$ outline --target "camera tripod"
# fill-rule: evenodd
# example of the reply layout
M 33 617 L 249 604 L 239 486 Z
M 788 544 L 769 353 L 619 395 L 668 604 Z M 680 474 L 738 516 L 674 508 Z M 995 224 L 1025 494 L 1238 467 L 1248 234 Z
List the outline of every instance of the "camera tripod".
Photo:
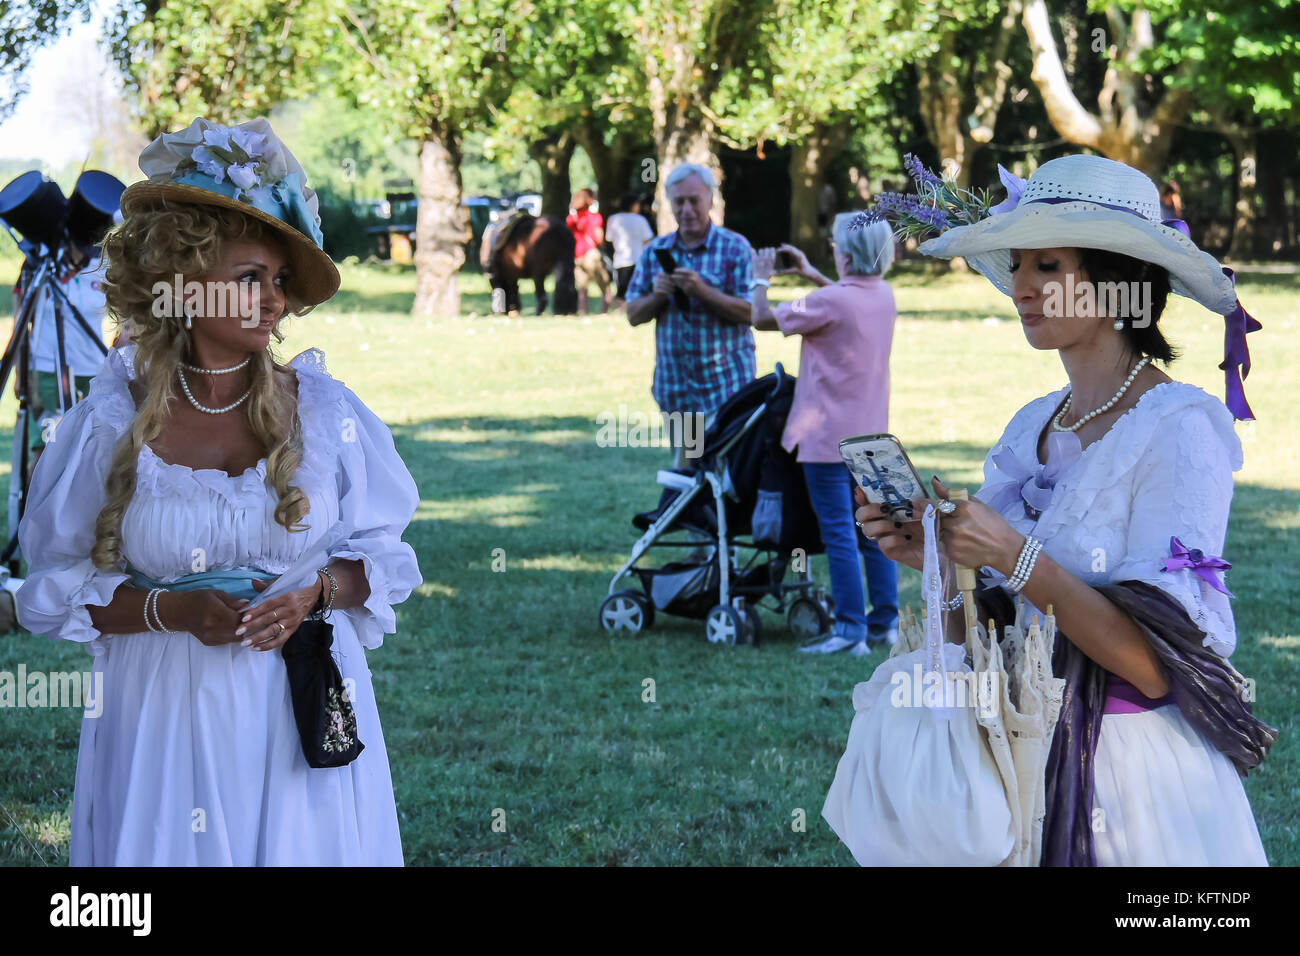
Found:
M 100 331 L 93 329 L 67 295 L 58 277 L 70 267 L 68 243 L 62 243 L 52 252 L 42 245 L 34 256 L 31 243 L 18 242 L 19 247 L 30 253 L 20 274 L 20 285 L 23 291 L 22 306 L 15 320 L 13 332 L 0 361 L 0 395 L 8 382 L 11 372 L 17 367 L 18 412 L 13 434 L 12 466 L 8 502 L 9 540 L 0 555 L 0 564 L 7 564 L 11 576 L 18 577 L 20 564 L 15 556 L 18 544 L 18 525 L 24 513 L 29 484 L 29 448 L 32 406 L 37 403 L 31 380 L 31 346 L 34 339 L 49 331 L 41 328 L 41 304 L 48 295 L 52 305 L 58 408 L 60 418 L 74 405 L 74 380 L 67 361 L 66 345 L 69 315 L 77 327 L 107 355 Z M 53 438 L 53 434 L 45 436 L 46 443 Z

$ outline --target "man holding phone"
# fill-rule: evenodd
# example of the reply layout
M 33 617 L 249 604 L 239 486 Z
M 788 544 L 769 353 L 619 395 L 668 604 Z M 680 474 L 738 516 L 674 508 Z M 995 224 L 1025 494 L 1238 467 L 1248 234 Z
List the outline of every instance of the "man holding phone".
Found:
M 627 291 L 627 316 L 632 327 L 656 320 L 656 354 L 652 394 L 669 424 L 683 420 L 687 414 L 701 417 L 703 426 L 729 397 L 755 377 L 754 341 L 751 328 L 751 308 L 753 280 L 751 247 L 745 238 L 710 221 L 715 183 L 707 168 L 689 163 L 674 168 L 664 183 L 678 229 L 651 240 L 643 249 Z M 677 466 L 684 464 L 688 451 L 698 455 L 700 448 L 686 449 L 684 430 L 672 428 L 672 440 Z

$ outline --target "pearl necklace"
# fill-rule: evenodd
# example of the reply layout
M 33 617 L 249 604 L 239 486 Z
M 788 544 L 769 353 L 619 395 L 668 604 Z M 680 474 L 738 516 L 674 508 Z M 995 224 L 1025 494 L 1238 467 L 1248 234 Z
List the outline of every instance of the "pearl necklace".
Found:
M 1081 418 L 1074 424 L 1070 426 L 1061 426 L 1061 420 L 1072 406 L 1073 392 L 1070 393 L 1061 409 L 1052 420 L 1052 430 L 1060 432 L 1075 432 L 1089 421 L 1111 409 L 1122 397 L 1130 386 L 1139 372 L 1149 363 L 1151 357 L 1145 356 L 1134 367 L 1120 388 L 1109 400 L 1099 407 Z
M 183 362 L 180 363 L 183 368 L 194 373 L 215 375 L 231 373 L 246 367 L 251 359 L 251 354 L 240 363 L 234 366 L 222 369 L 207 369 L 193 366 Z
M 202 412 L 210 414 L 220 414 L 234 409 L 244 402 L 251 394 L 252 386 L 236 401 L 226 406 L 219 408 L 209 408 L 199 403 L 194 397 L 189 387 L 182 370 L 178 367 L 178 374 L 184 393 L 192 406 Z

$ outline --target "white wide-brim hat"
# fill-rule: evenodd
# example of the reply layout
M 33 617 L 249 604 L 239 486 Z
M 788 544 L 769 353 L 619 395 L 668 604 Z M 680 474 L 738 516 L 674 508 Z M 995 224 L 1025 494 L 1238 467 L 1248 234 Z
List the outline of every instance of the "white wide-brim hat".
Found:
M 1006 211 L 990 210 L 992 214 L 974 224 L 953 227 L 918 246 L 921 253 L 942 258 L 962 257 L 1006 295 L 1012 295 L 1011 250 L 1073 247 L 1106 250 L 1158 265 L 1169 271 L 1171 291 L 1192 299 L 1219 315 L 1227 315 L 1236 308 L 1237 298 L 1232 280 L 1213 256 L 1199 249 L 1189 237 L 1161 217 L 1160 196 L 1154 181 L 1138 170 L 1110 159 L 1087 155 L 1071 155 L 1049 161 L 1037 169 L 1016 196 L 1011 195 L 1003 206 L 1014 206 Z

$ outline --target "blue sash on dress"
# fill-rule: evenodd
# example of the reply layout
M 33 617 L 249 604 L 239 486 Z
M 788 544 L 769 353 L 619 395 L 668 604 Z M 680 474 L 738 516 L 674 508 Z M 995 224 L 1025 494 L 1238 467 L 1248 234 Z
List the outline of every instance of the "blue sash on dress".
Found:
M 276 578 L 277 574 L 254 568 L 240 568 L 212 570 L 190 574 L 171 582 L 161 582 L 133 568 L 127 568 L 133 586 L 148 590 L 158 588 L 174 591 L 192 591 L 204 589 L 218 589 L 238 599 L 253 600 L 260 592 L 253 589 L 250 579 L 255 578 L 266 581 Z

